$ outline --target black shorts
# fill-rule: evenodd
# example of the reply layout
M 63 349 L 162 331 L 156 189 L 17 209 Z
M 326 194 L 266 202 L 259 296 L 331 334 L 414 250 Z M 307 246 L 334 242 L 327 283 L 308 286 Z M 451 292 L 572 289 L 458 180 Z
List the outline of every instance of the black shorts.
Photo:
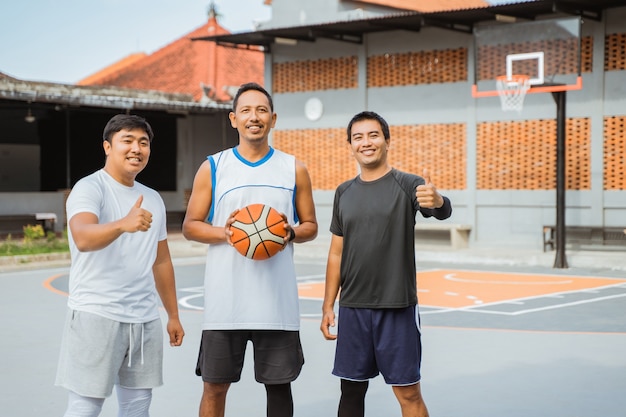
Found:
M 196 375 L 201 376 L 204 382 L 215 383 L 230 383 L 240 381 L 247 341 L 252 341 L 254 352 L 254 368 L 256 381 L 267 385 L 290 383 L 298 377 L 304 363 L 299 331 L 249 330 L 203 330 L 196 370 Z

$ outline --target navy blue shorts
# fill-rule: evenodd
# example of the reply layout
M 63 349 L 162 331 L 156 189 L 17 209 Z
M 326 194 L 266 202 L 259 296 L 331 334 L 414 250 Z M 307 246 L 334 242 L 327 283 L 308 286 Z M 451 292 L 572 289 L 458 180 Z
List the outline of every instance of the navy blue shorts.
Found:
M 421 334 L 419 324 L 419 315 L 416 305 L 407 308 L 391 309 L 373 309 L 340 307 L 338 316 L 337 341 L 333 375 L 346 379 L 356 381 L 364 381 L 382 374 L 387 384 L 400 386 L 411 385 L 420 381 L 421 349 Z

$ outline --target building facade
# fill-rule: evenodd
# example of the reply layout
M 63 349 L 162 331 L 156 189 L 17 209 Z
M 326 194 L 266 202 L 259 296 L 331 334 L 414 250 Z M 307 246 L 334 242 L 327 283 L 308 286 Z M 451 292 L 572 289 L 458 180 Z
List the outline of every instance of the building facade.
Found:
M 436 186 L 453 200 L 454 212 L 448 222 L 471 225 L 471 245 L 507 245 L 541 249 L 543 225 L 556 223 L 556 106 L 551 93 L 528 95 L 522 113 L 502 112 L 498 97 L 473 99 L 474 46 L 472 30 L 455 30 L 452 24 L 400 25 L 401 19 L 414 15 L 360 2 L 328 0 L 311 5 L 303 1 L 272 0 L 272 21 L 261 25 L 258 32 L 220 39 L 223 43 L 260 45 L 266 48 L 265 85 L 273 94 L 278 118 L 272 140 L 276 147 L 294 154 L 309 166 L 322 230 L 327 233 L 335 186 L 357 174 L 357 169 L 346 148 L 346 126 L 351 117 L 362 110 L 374 110 L 386 118 L 391 128 L 390 160 L 395 168 L 419 174 L 427 168 Z M 612 3 L 609 11 L 583 20 L 581 38 L 582 90 L 567 92 L 566 134 L 566 225 L 626 226 L 626 140 L 623 133 L 626 120 L 626 7 L 617 7 Z M 537 19 L 555 19 L 572 15 L 549 10 Z M 472 26 L 495 23 L 471 21 L 472 11 L 466 11 Z M 547 2 L 529 2 L 518 7 L 538 7 Z M 386 29 L 356 29 L 369 23 Z M 443 16 L 422 15 L 416 22 Z M 501 9 L 485 6 L 494 15 Z

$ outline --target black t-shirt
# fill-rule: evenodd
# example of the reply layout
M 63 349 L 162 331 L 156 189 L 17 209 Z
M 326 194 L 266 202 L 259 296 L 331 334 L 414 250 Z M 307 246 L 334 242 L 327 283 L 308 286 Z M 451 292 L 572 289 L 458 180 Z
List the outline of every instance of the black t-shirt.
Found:
M 438 209 L 420 208 L 415 195 L 415 190 L 417 186 L 425 183 L 424 178 L 392 169 L 388 174 L 375 181 L 365 182 L 357 177 L 340 185 L 336 190 L 333 208 L 333 215 L 330 228 L 331 233 L 343 237 L 343 250 L 340 270 L 341 278 L 341 288 L 339 304 L 344 307 L 361 308 L 402 308 L 417 304 L 414 238 L 415 215 L 419 211 L 424 217 L 449 218 L 452 210 L 449 199 L 444 196 L 444 205 Z

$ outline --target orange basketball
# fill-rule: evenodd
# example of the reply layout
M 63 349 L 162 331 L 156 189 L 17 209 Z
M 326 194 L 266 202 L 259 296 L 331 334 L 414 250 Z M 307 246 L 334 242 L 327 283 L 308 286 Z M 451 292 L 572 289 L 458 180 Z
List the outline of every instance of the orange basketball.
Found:
M 270 258 L 280 251 L 284 246 L 284 239 L 287 235 L 287 231 L 284 227 L 285 221 L 278 211 L 269 206 L 262 204 L 251 204 L 241 209 L 236 215 L 235 220 L 230 227 L 232 233 L 231 240 L 236 250 L 245 257 L 255 260 L 262 260 Z

